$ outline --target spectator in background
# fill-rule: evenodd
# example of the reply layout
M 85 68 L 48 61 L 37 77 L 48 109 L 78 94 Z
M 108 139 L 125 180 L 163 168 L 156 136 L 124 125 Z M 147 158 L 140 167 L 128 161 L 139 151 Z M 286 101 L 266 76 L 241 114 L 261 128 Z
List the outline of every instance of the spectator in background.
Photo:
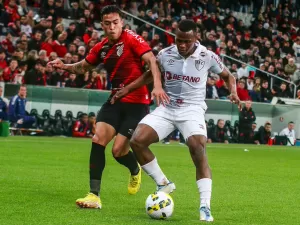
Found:
M 284 68 L 284 70 L 285 74 L 289 76 L 293 76 L 296 70 L 297 70 L 297 66 L 296 66 L 294 58 L 289 58 L 288 63 Z
M 3 89 L 0 85 L 0 122 L 7 120 L 8 116 L 7 118 L 7 106 L 6 102 L 2 99 Z
M 258 131 L 255 131 L 257 126 L 256 122 L 253 122 L 252 124 L 250 136 L 249 143 L 253 144 L 254 142 L 254 138 L 257 132 Z
M 96 124 L 96 118 L 95 113 L 91 112 L 90 114 L 89 112 L 88 121 L 88 126 L 87 135 L 89 136 L 93 136 L 95 134 Z
M 225 123 L 224 120 L 220 119 L 217 121 L 217 125 L 213 128 L 212 127 L 211 134 L 211 139 L 208 139 L 207 143 L 224 143 L 228 144 L 228 137 L 226 131 L 226 129 L 224 127 Z
M 90 134 L 87 133 L 89 127 L 88 124 L 88 115 L 86 113 L 82 113 L 80 117 L 80 120 L 77 120 L 74 125 L 72 131 L 72 136 L 75 137 L 92 137 L 92 134 L 88 133 Z
M 294 128 L 294 122 L 290 121 L 288 124 L 288 126 L 282 130 L 279 134 L 281 136 L 285 136 L 289 138 L 293 138 L 293 140 L 297 140 L 296 139 Z
M 293 46 L 292 46 L 295 53 L 295 55 L 297 59 L 298 62 L 300 62 L 300 37 L 297 37 L 296 41 L 294 42 Z
M 267 122 L 266 124 L 265 122 L 265 125 L 260 127 L 257 133 L 255 134 L 254 139 L 254 143 L 258 145 L 263 144 L 267 144 L 271 136 L 271 131 L 272 127 L 271 123 Z
M 273 97 L 273 95 L 268 86 L 268 84 L 269 84 L 267 80 L 264 80 L 262 84 L 261 91 L 261 101 L 263 102 L 270 103 Z
M 287 84 L 283 82 L 282 84 L 281 82 L 280 88 L 277 90 L 272 89 L 274 90 L 272 90 L 273 94 L 275 94 L 276 97 L 289 98 L 291 95 L 290 91 L 287 88 Z
M 220 99 L 225 100 L 228 98 L 226 97 L 230 95 L 230 94 L 229 90 L 227 86 L 226 82 L 223 81 L 221 85 L 223 85 L 217 89 L 218 91 L 219 100 Z
M 29 51 L 31 50 L 35 50 L 39 51 L 41 49 L 42 39 L 42 32 L 38 31 L 37 30 L 34 34 L 34 37 L 29 41 L 28 45 L 28 49 Z
M 25 84 L 36 85 L 46 86 L 47 82 L 47 78 L 45 66 L 45 65 L 46 64 L 39 60 L 37 60 L 34 67 L 31 70 L 27 71 L 26 72 L 24 76 L 24 82 Z
M 211 99 L 215 99 L 219 98 L 217 90 L 215 84 L 215 78 L 211 77 L 208 77 L 207 81 L 206 90 L 206 98 Z
M 255 114 L 251 107 L 252 106 L 252 102 L 250 101 L 246 101 L 245 105 L 239 114 L 239 143 L 254 143 L 250 141 L 252 133 L 252 124 L 255 122 L 256 118 Z
M 6 55 L 4 51 L 0 49 L 0 69 L 4 70 L 8 65 L 7 66 Z
M 247 65 L 243 63 L 242 66 L 243 67 L 240 67 L 237 71 L 238 79 L 244 78 L 248 78 L 249 74 L 247 67 Z
M 9 64 L 9 67 L 5 68 L 3 72 L 3 73 L 2 77 L 3 75 L 4 82 L 14 82 L 15 77 L 16 77 L 19 72 L 18 67 L 18 60 L 16 59 L 12 59 Z
M 31 116 L 27 116 L 25 109 L 26 103 L 27 88 L 23 85 L 21 85 L 19 89 L 18 95 L 16 95 L 10 100 L 9 107 L 8 117 L 10 122 L 15 123 L 16 123 L 18 128 L 31 128 L 32 126 L 36 121 L 35 117 Z
M 66 82 L 65 87 L 76 88 L 78 87 L 78 84 L 76 78 L 76 74 L 71 74 L 70 73 L 69 78 Z
M 249 95 L 248 90 L 247 90 L 245 85 L 246 85 L 244 80 L 240 80 L 238 81 L 237 92 L 238 96 L 242 102 L 243 101 L 251 100 L 250 96 Z

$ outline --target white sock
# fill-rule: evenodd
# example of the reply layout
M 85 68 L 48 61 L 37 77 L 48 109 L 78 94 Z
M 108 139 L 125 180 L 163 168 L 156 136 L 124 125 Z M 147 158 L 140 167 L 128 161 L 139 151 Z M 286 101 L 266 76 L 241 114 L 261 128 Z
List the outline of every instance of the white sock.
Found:
M 196 182 L 197 184 L 200 195 L 200 209 L 202 206 L 206 206 L 210 208 L 210 204 L 212 188 L 212 180 L 209 178 L 204 178 L 202 179 L 201 179 Z
M 169 181 L 164 174 L 161 169 L 157 162 L 157 160 L 155 157 L 152 161 L 142 166 L 141 166 L 144 171 L 155 181 L 157 185 L 165 185 L 169 183 Z

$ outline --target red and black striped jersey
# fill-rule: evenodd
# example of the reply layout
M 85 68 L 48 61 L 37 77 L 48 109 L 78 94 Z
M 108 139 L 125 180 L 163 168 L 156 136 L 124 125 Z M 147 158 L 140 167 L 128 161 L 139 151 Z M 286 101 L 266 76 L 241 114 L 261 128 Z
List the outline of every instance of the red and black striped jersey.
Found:
M 101 42 L 96 44 L 90 51 L 85 60 L 89 63 L 93 65 L 97 65 L 102 63 L 107 71 L 108 76 L 112 84 L 112 88 L 120 88 L 125 86 L 135 80 L 143 74 L 143 64 L 141 58 L 143 55 L 151 50 L 150 46 L 141 37 L 130 30 L 126 29 L 122 33 L 118 41 L 113 44 L 109 44 L 107 37 Z M 145 85 L 129 94 L 120 100 L 122 102 L 137 103 L 150 104 L 150 98 L 149 93 Z

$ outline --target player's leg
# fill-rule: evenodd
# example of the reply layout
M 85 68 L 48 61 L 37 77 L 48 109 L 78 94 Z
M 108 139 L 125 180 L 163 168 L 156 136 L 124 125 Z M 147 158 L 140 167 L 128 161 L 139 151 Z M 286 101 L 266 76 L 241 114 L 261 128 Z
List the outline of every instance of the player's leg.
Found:
M 200 195 L 200 220 L 209 221 L 207 222 L 213 221 L 210 211 L 210 203 L 212 188 L 212 182 L 211 171 L 209 166 L 205 146 L 206 148 L 207 134 L 204 116 L 205 111 L 201 108 L 194 107 L 187 110 L 181 114 L 177 115 L 178 118 L 180 118 L 180 121 L 176 121 L 175 124 L 181 132 L 185 139 L 186 143 L 189 148 L 190 154 L 196 168 L 196 182 Z
M 129 142 L 129 138 L 119 133 L 116 137 L 114 143 L 112 150 L 113 155 L 117 162 L 124 166 L 128 168 L 130 172 L 130 177 L 128 187 L 128 193 L 131 194 L 136 194 L 140 188 L 141 180 L 141 170 L 139 165 L 132 151 L 128 150 L 130 149 Z
M 31 116 L 23 116 L 22 119 L 23 119 L 23 123 L 18 127 L 22 128 L 32 128 L 32 126 L 36 121 L 35 117 Z
M 130 145 L 134 152 L 138 161 L 145 172 L 156 182 L 157 186 L 157 190 L 163 191 L 169 193 L 173 192 L 175 189 L 175 185 L 167 179 L 165 175 L 162 171 L 158 163 L 156 158 L 149 148 L 150 145 L 159 141 L 174 130 L 174 126 L 171 122 L 166 119 L 162 117 L 149 114 L 142 120 L 136 129 L 130 142 Z
M 136 194 L 140 188 L 141 180 L 141 170 L 139 165 L 133 153 L 129 150 L 130 146 L 129 145 L 129 141 L 132 136 L 134 131 L 141 120 L 148 114 L 149 110 L 149 106 L 145 104 L 133 103 L 127 103 L 121 102 L 120 105 L 121 109 L 120 110 L 121 113 L 118 134 L 115 140 L 114 145 L 112 150 L 114 158 L 116 159 L 116 161 L 128 168 L 130 172 L 130 177 L 128 187 L 128 194 Z
M 102 176 L 103 171 L 105 167 L 105 149 L 107 144 L 113 139 L 116 134 L 116 130 L 118 125 L 119 119 L 119 105 L 111 105 L 107 103 L 102 106 L 102 107 L 97 116 L 97 121 L 96 125 L 95 134 L 92 139 L 92 144 L 90 156 L 89 172 L 90 176 L 90 191 L 88 195 L 84 198 L 77 199 L 75 203 L 81 207 L 88 208 L 101 208 L 102 206 L 100 199 L 100 191 Z

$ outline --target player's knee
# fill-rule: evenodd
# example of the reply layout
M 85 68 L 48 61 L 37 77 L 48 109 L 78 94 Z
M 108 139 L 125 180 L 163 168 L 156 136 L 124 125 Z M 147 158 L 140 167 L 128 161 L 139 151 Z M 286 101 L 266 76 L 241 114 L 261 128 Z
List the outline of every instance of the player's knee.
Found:
M 120 147 L 113 147 L 112 150 L 113 157 L 117 158 L 123 156 L 124 154 L 124 149 Z M 126 150 L 127 152 L 127 149 Z
M 142 136 L 133 135 L 130 141 L 130 145 L 134 151 L 137 149 L 141 149 L 139 148 L 143 147 L 144 144 L 142 144 L 146 142 L 144 141 Z
M 188 138 L 188 140 L 187 144 L 190 150 L 191 154 L 203 154 L 205 152 L 205 148 L 206 138 L 201 136 L 192 136 Z

